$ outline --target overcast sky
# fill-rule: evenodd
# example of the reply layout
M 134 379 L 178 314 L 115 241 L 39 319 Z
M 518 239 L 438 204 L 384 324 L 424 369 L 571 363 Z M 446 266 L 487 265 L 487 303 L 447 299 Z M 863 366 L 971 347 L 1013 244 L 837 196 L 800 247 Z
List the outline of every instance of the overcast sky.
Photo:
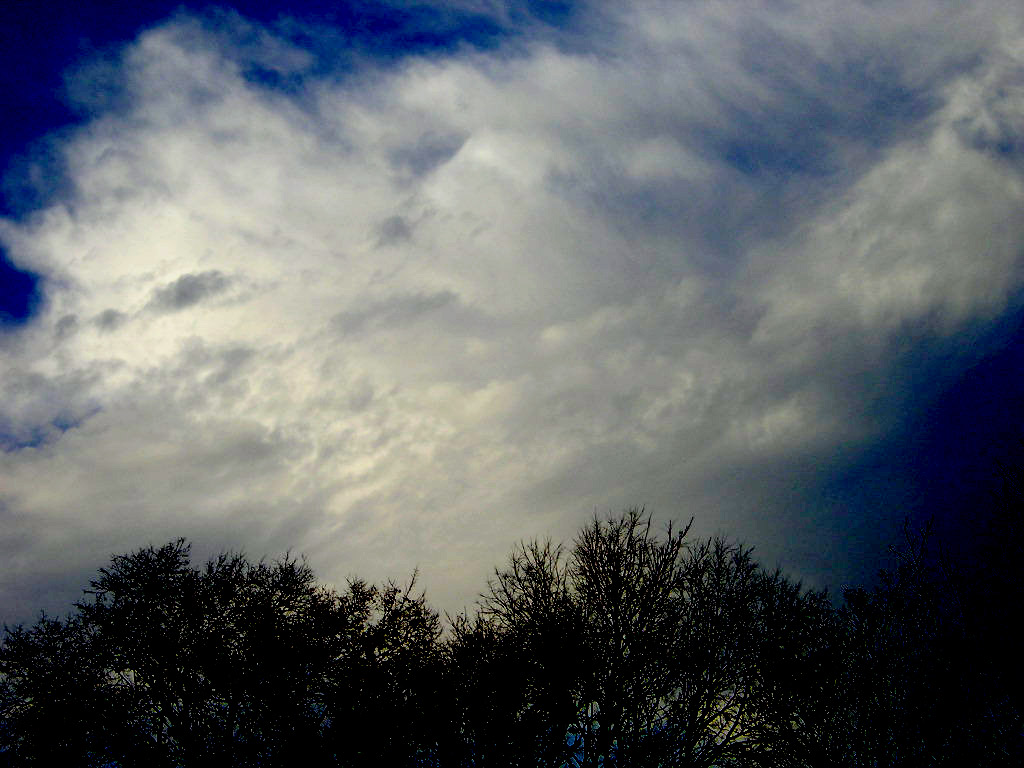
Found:
M 393 3 L 185 4 L 53 4 L 4 13 L 0 340 L 0 621 L 30 621 L 39 608 L 62 614 L 109 555 L 186 535 L 200 558 L 229 547 L 257 557 L 304 552 L 323 581 L 405 579 L 416 567 L 433 605 L 454 612 L 471 605 L 491 572 L 522 538 L 569 538 L 589 517 L 643 504 L 659 523 L 696 517 L 697 534 L 727 533 L 756 546 L 762 562 L 832 591 L 871 576 L 906 516 L 937 514 L 969 531 L 991 447 L 1014 442 L 1021 419 L 1021 290 L 1024 284 L 1024 10 L 1018 0 L 783 0 Z

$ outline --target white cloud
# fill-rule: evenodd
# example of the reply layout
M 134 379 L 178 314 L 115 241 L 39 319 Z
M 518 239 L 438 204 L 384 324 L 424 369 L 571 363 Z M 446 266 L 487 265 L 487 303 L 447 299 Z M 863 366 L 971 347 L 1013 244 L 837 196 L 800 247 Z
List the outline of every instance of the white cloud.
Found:
M 47 275 L 45 312 L 0 349 L 0 428 L 22 447 L 0 456 L 3 535 L 26 553 L 11 566 L 21 579 L 49 557 L 89 571 L 112 552 L 183 534 L 255 552 L 307 551 L 324 579 L 401 577 L 418 564 L 437 604 L 453 611 L 467 604 L 516 539 L 549 533 L 567 537 L 590 513 L 644 502 L 660 515 L 706 515 L 705 528 L 726 527 L 756 542 L 785 533 L 771 517 L 789 498 L 770 489 L 801 480 L 808 458 L 871 439 L 887 425 L 862 423 L 840 379 L 861 376 L 865 358 L 878 380 L 888 375 L 885 340 L 911 324 L 939 337 L 1003 312 L 1021 288 L 1020 10 L 988 2 L 986 23 L 961 27 L 926 4 L 894 3 L 870 14 L 858 4 L 725 4 L 640 3 L 617 12 L 618 26 L 583 52 L 530 43 L 515 53 L 465 53 L 307 82 L 299 100 L 248 83 L 235 62 L 230 29 L 214 34 L 186 18 L 146 33 L 123 57 L 128 107 L 98 117 L 64 144 L 73 193 L 25 222 L 2 222 L 0 236 L 15 261 Z M 892 117 L 864 91 L 884 86 L 935 107 Z M 265 34 L 254 44 L 302 71 L 303 54 Z M 759 175 L 730 156 L 743 150 L 769 166 L 788 151 L 801 156 Z M 861 133 L 850 126 L 877 118 L 888 125 Z

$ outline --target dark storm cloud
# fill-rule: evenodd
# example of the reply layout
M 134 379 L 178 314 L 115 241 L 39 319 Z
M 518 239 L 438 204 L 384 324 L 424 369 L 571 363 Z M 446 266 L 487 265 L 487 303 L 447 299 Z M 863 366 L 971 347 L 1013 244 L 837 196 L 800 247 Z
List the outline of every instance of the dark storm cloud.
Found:
M 218 270 L 210 270 L 198 273 L 185 274 L 170 283 L 155 290 L 148 305 L 155 312 L 174 312 L 194 306 L 224 292 L 231 285 L 231 280 Z M 111 316 L 106 316 L 109 322 Z

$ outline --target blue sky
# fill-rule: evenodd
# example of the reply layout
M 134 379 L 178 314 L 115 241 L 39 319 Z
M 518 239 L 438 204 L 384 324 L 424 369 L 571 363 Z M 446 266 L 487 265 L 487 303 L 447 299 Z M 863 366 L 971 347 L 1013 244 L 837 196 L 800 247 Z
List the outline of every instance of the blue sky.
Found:
M 0 554 L 0 619 L 27 620 L 41 607 L 60 613 L 111 553 L 187 535 L 200 555 L 230 546 L 257 556 L 302 551 L 325 580 L 401 578 L 418 566 L 434 604 L 452 612 L 472 603 L 493 567 L 524 537 L 569 538 L 591 515 L 644 504 L 659 520 L 695 518 L 698 533 L 726 532 L 755 545 L 765 563 L 832 590 L 871 577 L 905 519 L 936 515 L 949 538 L 968 549 L 984 522 L 995 467 L 1012 464 L 1019 448 L 1024 174 L 1024 13 L 1016 2 L 656 2 L 511 2 L 465 0 L 443 3 L 81 3 L 0 11 L 5 120 L 0 128 Z

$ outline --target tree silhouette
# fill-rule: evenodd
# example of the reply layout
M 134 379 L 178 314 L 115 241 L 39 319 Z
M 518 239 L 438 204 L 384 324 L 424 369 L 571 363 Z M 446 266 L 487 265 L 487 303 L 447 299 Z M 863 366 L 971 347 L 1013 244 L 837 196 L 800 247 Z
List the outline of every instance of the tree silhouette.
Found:
M 676 533 L 670 527 L 663 541 L 651 535 L 651 520 L 635 508 L 619 518 L 595 521 L 581 532 L 573 552 L 571 579 L 583 616 L 583 634 L 587 661 L 585 689 L 587 695 L 577 725 L 583 765 L 619 765 L 642 759 L 652 760 L 651 744 L 669 737 L 671 714 L 678 691 L 677 666 L 679 660 L 681 604 L 685 588 L 683 565 L 688 527 Z
M 1019 692 L 1006 689 L 1001 679 L 1004 674 L 1016 675 L 1016 658 L 1010 660 L 999 653 L 1001 643 L 973 619 L 984 606 L 1003 619 L 1000 636 L 1008 631 L 1009 607 L 992 605 L 975 569 L 945 560 L 932 548 L 929 527 L 917 532 L 906 526 L 904 545 L 896 550 L 897 567 L 882 573 L 874 590 L 848 589 L 841 615 L 846 628 L 846 721 L 842 728 L 847 735 L 846 764 L 859 766 L 1018 765 L 1024 756 Z
M 3 716 L 0 726 L 0 752 L 10 765 L 55 765 L 62 764 L 103 765 L 109 756 L 96 729 L 116 719 L 115 712 L 123 709 L 125 703 L 115 696 L 105 697 L 107 687 L 102 669 L 92 661 L 91 637 L 80 620 L 59 621 L 42 616 L 35 626 L 28 629 L 20 627 L 8 631 L 0 658 Z M 105 699 L 111 703 L 111 718 L 97 718 L 94 714 Z
M 441 667 L 440 624 L 438 615 L 427 605 L 424 594 L 415 594 L 415 575 L 404 588 L 390 582 L 383 590 L 355 580 L 340 600 L 346 622 L 338 636 L 342 643 L 326 668 L 324 742 L 335 764 L 346 766 L 392 765 L 411 766 L 431 764 L 439 748 L 437 723 Z
M 721 537 L 694 541 L 689 526 L 656 532 L 644 510 L 591 521 L 568 547 L 536 542 L 519 546 L 489 584 L 474 613 L 452 618 L 447 636 L 415 580 L 376 586 L 353 579 L 342 592 L 319 585 L 307 564 L 288 555 L 269 563 L 226 552 L 195 568 L 185 539 L 112 557 L 65 620 L 42 616 L 34 626 L 7 628 L 0 650 L 0 766 L 278 766 L 293 765 L 485 768 L 489 766 L 645 767 L 996 766 L 1021 764 L 1024 735 L 1015 646 L 1003 638 L 1013 608 L 1003 598 L 1019 594 L 1014 560 L 1003 553 L 969 567 L 936 553 L 926 532 L 908 530 L 895 564 L 872 589 L 848 589 L 838 610 L 826 596 L 758 566 L 751 549 Z
M 80 621 L 94 637 L 91 659 L 103 667 L 116 694 L 130 703 L 131 723 L 143 742 L 132 744 L 111 737 L 111 748 L 123 764 L 157 761 L 171 765 L 282 764 L 297 746 L 317 743 L 323 683 L 321 672 L 335 652 L 338 605 L 332 594 L 316 585 L 311 569 L 287 557 L 273 564 L 252 564 L 239 554 L 222 554 L 200 570 L 190 566 L 188 543 L 182 540 L 115 558 L 90 585 L 91 602 L 78 603 Z
M 515 754 L 515 764 L 596 766 L 669 765 L 703 766 L 753 763 L 758 755 L 776 758 L 798 750 L 792 743 L 793 722 L 803 702 L 781 695 L 785 680 L 777 676 L 769 689 L 764 671 L 767 664 L 798 666 L 806 651 L 803 632 L 828 611 L 827 600 L 788 582 L 780 573 L 767 574 L 753 561 L 750 549 L 718 539 L 691 543 L 688 526 L 657 536 L 644 510 L 632 509 L 620 516 L 595 520 L 580 533 L 568 557 L 559 547 L 536 543 L 522 546 L 495 576 L 474 620 L 462 617 L 450 646 L 462 702 L 469 702 L 461 725 L 478 765 L 506 762 Z
M 566 737 L 576 718 L 580 698 L 581 672 L 584 663 L 579 609 L 570 596 L 563 550 L 553 544 L 526 544 L 511 556 L 508 567 L 498 572 L 474 620 L 462 615 L 454 622 L 448 648 L 448 678 L 457 717 L 451 731 L 458 735 L 457 764 L 464 765 L 562 765 L 573 751 Z
M 3 710 L 0 751 L 16 764 L 53 764 L 119 766 L 248 766 L 293 765 L 298 757 L 324 765 L 412 765 L 426 729 L 422 715 L 425 673 L 437 652 L 438 620 L 421 599 L 392 585 L 382 590 L 354 581 L 343 595 L 319 586 L 307 565 L 287 556 L 274 563 L 252 563 L 240 554 L 223 553 L 200 570 L 190 566 L 188 542 L 181 540 L 115 557 L 90 585 L 88 597 L 66 621 L 43 618 L 35 627 L 9 629 L 0 656 Z
M 845 628 L 825 591 L 808 591 L 776 572 L 761 574 L 756 625 L 752 633 L 761 642 L 757 654 L 757 668 L 751 693 L 751 709 L 759 714 L 748 726 L 758 748 L 745 756 L 747 764 L 761 766 L 805 766 L 809 768 L 844 765 L 847 743 L 846 721 L 847 691 L 845 686 L 847 668 Z

